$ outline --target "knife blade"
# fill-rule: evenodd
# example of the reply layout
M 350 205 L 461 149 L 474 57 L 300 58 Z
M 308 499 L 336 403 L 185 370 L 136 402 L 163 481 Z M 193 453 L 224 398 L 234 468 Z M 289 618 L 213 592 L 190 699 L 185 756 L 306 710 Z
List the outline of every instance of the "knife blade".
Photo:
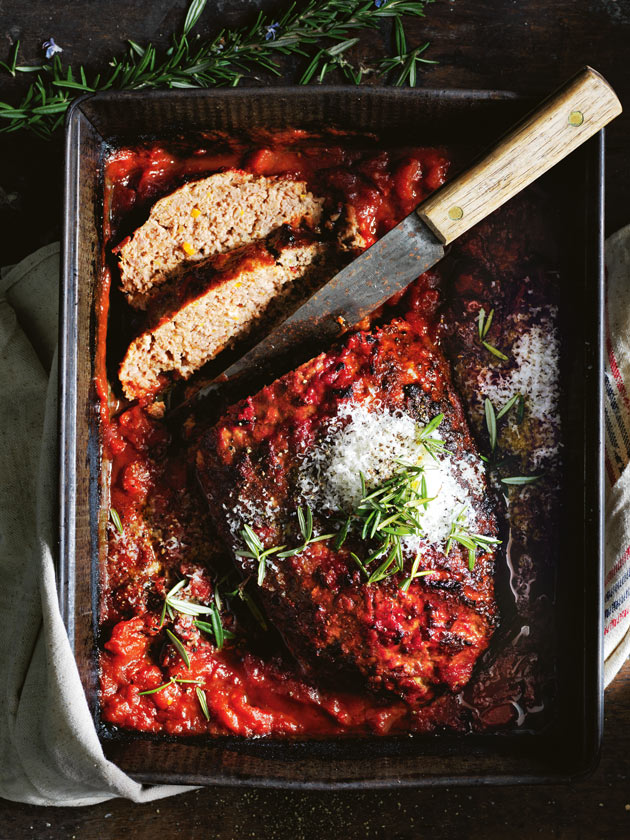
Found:
M 260 372 L 292 354 L 291 367 L 305 360 L 301 355 L 312 354 L 341 335 L 439 261 L 444 256 L 444 247 L 523 189 L 592 136 L 621 112 L 621 105 L 614 91 L 602 76 L 587 66 L 504 136 L 470 168 L 433 194 L 400 223 L 338 273 L 258 343 L 212 380 L 203 384 L 175 410 L 192 403 L 225 381 L 234 379 L 245 372 Z

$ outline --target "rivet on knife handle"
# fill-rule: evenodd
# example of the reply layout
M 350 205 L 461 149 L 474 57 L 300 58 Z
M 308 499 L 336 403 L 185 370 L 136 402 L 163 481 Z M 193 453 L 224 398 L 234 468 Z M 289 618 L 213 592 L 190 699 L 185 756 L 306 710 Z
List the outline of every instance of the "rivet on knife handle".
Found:
M 417 208 L 418 215 L 444 244 L 448 244 L 519 192 L 596 133 L 621 112 L 621 105 L 613 89 L 601 75 L 590 67 L 586 67 L 502 138 L 495 146 L 470 168 L 432 195 Z

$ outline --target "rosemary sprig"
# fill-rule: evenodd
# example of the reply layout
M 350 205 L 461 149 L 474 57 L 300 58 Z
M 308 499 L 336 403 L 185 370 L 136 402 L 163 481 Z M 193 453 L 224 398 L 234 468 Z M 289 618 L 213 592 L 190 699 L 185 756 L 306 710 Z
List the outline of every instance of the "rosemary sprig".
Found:
M 287 549 L 285 545 L 265 549 L 257 535 L 248 524 L 244 524 L 240 533 L 249 550 L 240 550 L 236 552 L 237 556 L 253 559 L 258 563 L 258 585 L 262 584 L 266 571 L 266 559 L 275 554 L 281 559 L 291 557 L 301 553 L 312 544 L 330 539 L 335 536 L 333 533 L 313 537 L 313 515 L 310 506 L 306 505 L 305 510 L 298 506 L 297 513 L 299 527 L 303 542 L 295 548 Z
M 473 533 L 469 530 L 464 521 L 465 508 L 462 508 L 457 515 L 451 526 L 450 532 L 447 540 L 445 554 L 449 554 L 454 542 L 458 543 L 468 550 L 468 565 L 470 572 L 474 569 L 476 558 L 476 553 L 478 549 L 486 549 L 491 546 L 501 544 L 501 540 L 491 537 L 479 534 Z
M 249 558 L 255 560 L 257 564 L 257 581 L 259 586 L 261 586 L 266 573 L 266 561 L 268 557 L 278 553 L 287 547 L 285 545 L 273 547 L 265 549 L 257 535 L 250 526 L 244 523 L 243 527 L 239 533 L 247 546 L 247 550 L 239 550 L 235 552 L 236 556 Z
M 225 639 L 234 638 L 234 634 L 223 627 L 220 614 L 222 606 L 218 587 L 214 591 L 214 603 L 206 606 L 175 597 L 187 583 L 187 579 L 182 579 L 166 594 L 161 616 L 160 629 L 164 624 L 167 612 L 170 618 L 174 617 L 175 612 L 194 617 L 193 622 L 194 626 L 214 637 L 215 643 L 218 649 L 222 648 Z M 209 615 L 211 624 L 199 619 L 200 615 Z
M 445 442 L 441 439 L 434 437 L 433 433 L 442 422 L 445 414 L 441 413 L 437 415 L 418 432 L 416 436 L 417 442 L 422 444 L 427 452 L 435 459 L 437 454 L 445 451 Z
M 347 535 L 352 523 L 356 522 L 362 541 L 378 540 L 376 546 L 364 561 L 355 553 L 350 554 L 367 577 L 367 583 L 372 584 L 404 570 L 403 537 L 421 535 L 423 531 L 418 515 L 420 506 L 424 508 L 433 498 L 428 498 L 423 466 L 398 462 L 399 466 L 392 477 L 368 493 L 364 475 L 360 473 L 362 496 L 351 517 L 344 525 L 341 534 Z M 368 567 L 379 558 L 382 563 L 371 573 Z M 338 545 L 344 543 L 338 539 Z
M 417 552 L 413 562 L 411 571 L 409 577 L 405 579 L 400 586 L 400 590 L 406 593 L 408 591 L 413 580 L 419 577 L 431 575 L 436 573 L 435 570 L 423 570 L 419 571 L 419 566 L 421 558 L 421 553 Z
M 485 310 L 482 306 L 479 311 L 478 320 L 478 333 L 479 339 L 483 347 L 496 357 L 504 361 L 508 361 L 508 356 L 489 343 L 486 339 L 493 320 L 495 310 L 491 309 L 487 317 Z
M 117 510 L 112 507 L 109 512 L 111 520 L 119 534 L 123 536 L 124 532 L 121 518 Z
M 190 679 L 185 679 L 178 677 L 171 677 L 168 681 L 152 689 L 146 690 L 138 693 L 138 696 L 146 696 L 161 692 L 172 685 L 181 684 L 190 684 L 194 685 L 196 694 L 202 713 L 207 721 L 210 721 L 210 716 L 205 693 L 199 683 L 200 678 L 194 680 Z
M 310 506 L 306 504 L 306 513 L 302 507 L 298 507 L 297 512 L 298 521 L 300 532 L 303 538 L 303 543 L 296 548 L 279 552 L 277 557 L 284 558 L 294 556 L 302 552 L 311 544 L 330 539 L 335 535 L 331 533 L 313 537 L 313 515 Z
M 162 691 L 171 685 L 176 684 L 198 684 L 198 680 L 185 679 L 177 677 L 171 677 L 168 681 L 152 689 L 138 692 L 138 696 L 151 695 Z
M 265 72 L 278 76 L 283 73 L 278 59 L 289 56 L 307 59 L 308 64 L 299 82 L 322 81 L 331 70 L 338 70 L 350 81 L 358 85 L 366 74 L 400 71 L 394 83 L 416 85 L 418 65 L 429 62 L 422 56 L 427 44 L 408 50 L 402 24 L 403 15 L 421 17 L 429 0 L 311 0 L 303 4 L 293 3 L 278 17 L 260 12 L 250 26 L 222 30 L 213 38 L 202 41 L 191 34 L 205 8 L 207 0 L 192 0 L 181 32 L 172 38 L 171 46 L 162 54 L 153 44 L 142 46 L 131 40 L 125 54 L 110 61 L 108 70 L 92 75 L 82 67 L 64 67 L 58 53 L 37 67 L 17 65 L 19 42 L 14 47 L 8 63 L 2 61 L 2 67 L 11 74 L 30 72 L 38 74 L 19 104 L 0 102 L 1 131 L 29 130 L 46 138 L 62 125 L 67 110 L 76 96 L 97 91 L 166 88 L 202 88 L 238 85 L 243 78 Z M 362 31 L 377 28 L 386 20 L 393 20 L 397 54 L 370 65 L 354 66 L 347 57 Z
M 494 452 L 497 440 L 497 430 L 496 421 L 497 419 L 494 407 L 490 399 L 486 398 L 484 402 L 484 411 L 491 452 Z
M 517 421 L 519 425 L 523 418 L 524 410 L 524 396 L 516 392 L 497 413 L 492 402 L 488 397 L 484 399 L 484 412 L 491 452 L 490 457 L 481 455 L 482 460 L 497 470 L 504 465 L 505 461 L 497 461 L 495 454 L 497 439 L 497 421 L 506 415 L 514 405 L 517 405 Z M 541 478 L 541 474 L 530 476 L 515 476 L 499 478 L 500 482 L 507 486 L 525 485 L 536 481 Z
M 517 392 L 512 396 L 496 414 L 496 418 L 497 420 L 501 419 L 504 415 L 508 413 L 509 411 L 518 400 L 524 400 L 521 394 Z

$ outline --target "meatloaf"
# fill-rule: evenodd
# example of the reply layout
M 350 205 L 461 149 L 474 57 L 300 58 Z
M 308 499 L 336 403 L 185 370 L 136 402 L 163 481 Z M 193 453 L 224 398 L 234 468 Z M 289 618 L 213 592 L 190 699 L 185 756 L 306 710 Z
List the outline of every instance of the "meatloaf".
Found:
M 268 616 L 305 670 L 334 684 L 363 685 L 374 692 L 400 696 L 413 705 L 425 705 L 444 690 L 456 691 L 469 680 L 475 662 L 488 645 L 497 621 L 493 576 L 498 527 L 497 506 L 450 378 L 447 361 L 425 331 L 421 335 L 406 321 L 396 320 L 378 331 L 354 333 L 340 348 L 327 351 L 229 410 L 220 422 L 200 436 L 196 457 L 197 472 L 213 516 L 243 578 L 256 577 L 261 565 L 246 542 L 247 525 L 262 548 L 299 547 L 290 557 L 275 551 L 267 555 L 259 593 Z M 368 576 L 383 559 L 369 560 L 371 546 L 356 523 L 359 500 L 396 474 L 402 463 L 423 467 L 426 501 L 417 508 L 422 530 L 403 538 L 404 568 L 370 584 Z M 351 524 L 344 543 L 329 537 L 300 548 L 305 538 L 299 533 L 309 510 L 313 516 L 313 535 L 339 534 L 345 520 Z M 471 555 L 465 544 L 448 539 L 454 533 L 487 537 Z M 423 430 L 432 419 L 438 424 L 430 447 L 422 443 Z
M 310 193 L 305 182 L 286 178 L 257 176 L 240 170 L 229 170 L 186 184 L 155 203 L 146 222 L 113 250 L 118 255 L 122 290 L 133 307 L 145 310 L 156 289 L 197 261 L 265 237 L 284 224 L 313 228 L 319 224 L 322 213 L 323 200 Z
M 272 320 L 276 312 L 305 297 L 322 282 L 334 261 L 334 246 L 316 240 L 308 233 L 283 229 L 269 238 L 210 258 L 189 269 L 177 282 L 166 287 L 152 302 L 146 327 L 131 343 L 120 366 L 119 377 L 126 396 L 131 399 L 154 395 L 175 379 L 186 379 L 230 344 L 250 333 L 259 324 Z

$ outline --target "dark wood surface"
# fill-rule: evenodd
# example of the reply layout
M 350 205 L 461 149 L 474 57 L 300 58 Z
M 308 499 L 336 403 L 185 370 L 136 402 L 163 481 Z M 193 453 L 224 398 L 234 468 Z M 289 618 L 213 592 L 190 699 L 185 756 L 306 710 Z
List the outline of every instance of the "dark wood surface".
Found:
M 630 670 L 629 662 L 606 693 L 604 741 L 600 766 L 590 778 L 567 787 L 498 787 L 334 793 L 231 789 L 205 789 L 142 807 L 118 800 L 86 809 L 38 808 L 0 801 L 0 840 L 60 838 L 115 840 L 131 835 L 136 840 L 182 838 L 335 838 L 487 838 L 630 838 Z M 587 62 L 602 72 L 616 88 L 627 111 L 608 131 L 607 178 L 607 230 L 611 232 L 630 221 L 630 0 L 437 0 L 423 21 L 413 21 L 408 28 L 410 44 L 431 40 L 430 57 L 440 62 L 425 69 L 420 84 L 427 87 L 506 88 L 541 96 Z M 5 0 L 0 5 L 0 58 L 5 58 L 15 38 L 21 38 L 23 62 L 39 59 L 41 42 L 51 35 L 64 47 L 64 59 L 99 67 L 130 38 L 165 42 L 181 19 L 188 0 L 160 0 L 132 3 L 126 0 Z M 59 236 L 62 172 L 61 139 L 48 143 L 18 135 L 0 135 L 0 264 L 12 262 Z M 221 25 L 248 21 L 255 7 L 277 8 L 283 4 L 266 0 L 210 0 L 199 31 L 209 33 Z M 358 48 L 357 56 L 376 56 L 388 43 L 388 32 L 371 33 Z M 13 98 L 26 80 L 1 76 L 0 99 Z M 284 82 L 295 81 L 296 66 L 288 65 Z

